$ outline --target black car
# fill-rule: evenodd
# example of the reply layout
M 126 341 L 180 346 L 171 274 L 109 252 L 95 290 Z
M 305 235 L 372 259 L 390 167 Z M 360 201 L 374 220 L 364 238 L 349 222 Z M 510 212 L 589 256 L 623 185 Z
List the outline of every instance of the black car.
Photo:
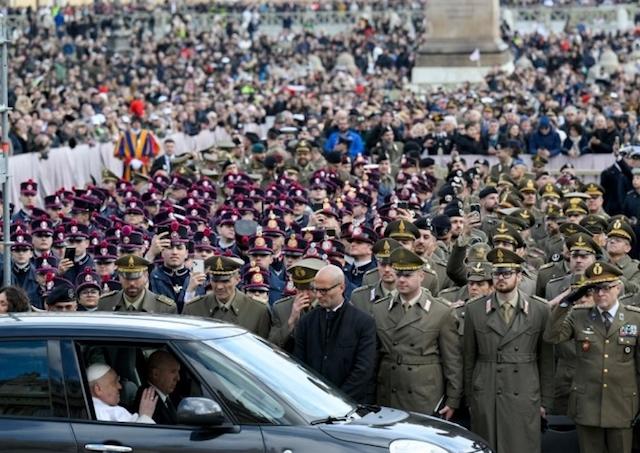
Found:
M 228 324 L 197 318 L 103 313 L 99 314 L 53 314 L 0 315 L 0 447 L 7 452 L 181 452 L 278 452 L 323 452 L 463 453 L 492 451 L 482 439 L 460 427 L 433 417 L 381 407 L 358 406 L 337 390 L 285 353 L 242 329 Z M 97 421 L 85 371 L 90 364 L 103 363 L 112 367 L 121 378 L 120 405 L 135 413 L 134 399 L 144 382 L 146 359 L 157 350 L 169 351 L 180 363 L 179 383 L 170 396 L 177 408 L 177 425 L 165 425 Z

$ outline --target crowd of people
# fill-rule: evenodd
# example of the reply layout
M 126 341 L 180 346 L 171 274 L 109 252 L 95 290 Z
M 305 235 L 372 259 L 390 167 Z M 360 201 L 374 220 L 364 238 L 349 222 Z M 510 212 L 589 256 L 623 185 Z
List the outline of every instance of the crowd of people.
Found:
M 516 57 L 514 73 L 491 72 L 483 84 L 418 91 L 407 89 L 424 30 L 422 22 L 362 21 L 349 33 L 326 37 L 321 31 L 287 32 L 285 40 L 262 35 L 248 23 L 220 18 L 207 32 L 193 33 L 178 19 L 170 35 L 152 36 L 145 27 L 131 30 L 129 51 L 115 53 L 109 29 L 91 21 L 69 23 L 33 16 L 29 28 L 12 43 L 11 139 L 14 154 L 94 142 L 114 142 L 114 154 L 125 162 L 122 176 L 105 169 L 95 184 L 43 193 L 36 180 L 20 181 L 20 197 L 4 233 L 11 236 L 11 286 L 0 290 L 0 311 L 131 311 L 210 317 L 235 323 L 289 351 L 357 401 L 434 414 L 469 425 L 499 453 L 540 450 L 541 415 L 569 415 L 577 423 L 581 452 L 630 452 L 638 399 L 640 275 L 639 262 L 640 157 L 635 32 L 600 34 L 581 28 L 559 35 L 502 30 Z M 99 419 L 154 422 L 159 403 L 153 391 L 139 394 L 139 411 L 133 415 L 108 398 L 119 385 L 114 369 L 102 364 L 86 370 Z M 573 160 L 585 154 L 610 155 L 610 166 L 601 170 L 598 181 L 585 180 L 570 162 L 554 173 L 548 167 L 559 154 Z M 195 135 L 207 129 L 216 136 L 216 145 L 196 154 L 178 149 L 172 133 Z M 446 167 L 437 167 L 434 155 L 448 155 Z

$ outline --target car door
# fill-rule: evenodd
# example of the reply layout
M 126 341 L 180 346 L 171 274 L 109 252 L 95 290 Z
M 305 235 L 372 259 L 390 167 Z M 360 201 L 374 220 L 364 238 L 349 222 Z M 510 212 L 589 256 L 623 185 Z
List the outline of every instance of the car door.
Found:
M 246 452 L 251 453 L 264 453 L 264 444 L 259 426 L 241 426 L 228 423 L 219 427 L 201 428 L 178 425 L 174 426 L 134 423 L 96 421 L 91 415 L 83 418 L 71 420 L 71 426 L 77 442 L 78 452 L 100 452 L 171 453 L 197 452 L 220 453 Z M 64 342 L 63 351 L 68 361 L 74 361 L 72 369 L 65 369 L 68 380 L 82 382 L 80 367 L 82 360 L 78 355 L 77 350 L 71 342 Z M 84 395 L 83 400 L 89 414 L 93 413 L 89 404 L 91 397 L 85 385 L 79 386 Z M 131 344 L 138 345 L 139 341 Z
M 76 442 L 67 417 L 63 377 L 57 345 L 57 341 L 49 341 L 42 339 L 0 339 L 0 443 L 2 451 L 17 453 L 55 452 L 68 453 L 76 452 Z

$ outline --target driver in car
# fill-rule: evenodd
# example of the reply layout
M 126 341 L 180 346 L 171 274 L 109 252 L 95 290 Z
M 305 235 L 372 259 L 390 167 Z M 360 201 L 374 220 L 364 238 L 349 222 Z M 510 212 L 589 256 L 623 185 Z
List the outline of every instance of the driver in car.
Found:
M 155 424 L 152 416 L 155 410 L 157 402 L 157 397 L 156 393 L 152 388 L 148 388 L 143 391 L 140 399 L 139 412 L 132 414 L 123 407 L 118 405 L 120 398 L 120 391 L 122 387 L 119 381 L 119 376 L 112 368 L 107 365 L 98 363 L 88 367 L 87 372 L 87 379 L 89 384 L 97 420 L 102 421 L 108 421 L 142 423 Z

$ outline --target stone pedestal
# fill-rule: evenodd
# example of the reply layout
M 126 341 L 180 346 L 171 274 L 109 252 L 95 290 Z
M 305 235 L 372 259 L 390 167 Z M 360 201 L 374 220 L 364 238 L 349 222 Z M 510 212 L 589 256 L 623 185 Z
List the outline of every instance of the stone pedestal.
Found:
M 413 84 L 437 84 L 481 81 L 485 74 L 492 68 L 499 67 L 508 71 L 513 70 L 513 58 L 507 46 L 500 37 L 499 20 L 499 0 L 429 0 L 426 11 L 427 29 L 427 43 L 419 49 L 412 77 Z M 473 61 L 470 57 L 477 48 L 479 52 L 479 60 Z

